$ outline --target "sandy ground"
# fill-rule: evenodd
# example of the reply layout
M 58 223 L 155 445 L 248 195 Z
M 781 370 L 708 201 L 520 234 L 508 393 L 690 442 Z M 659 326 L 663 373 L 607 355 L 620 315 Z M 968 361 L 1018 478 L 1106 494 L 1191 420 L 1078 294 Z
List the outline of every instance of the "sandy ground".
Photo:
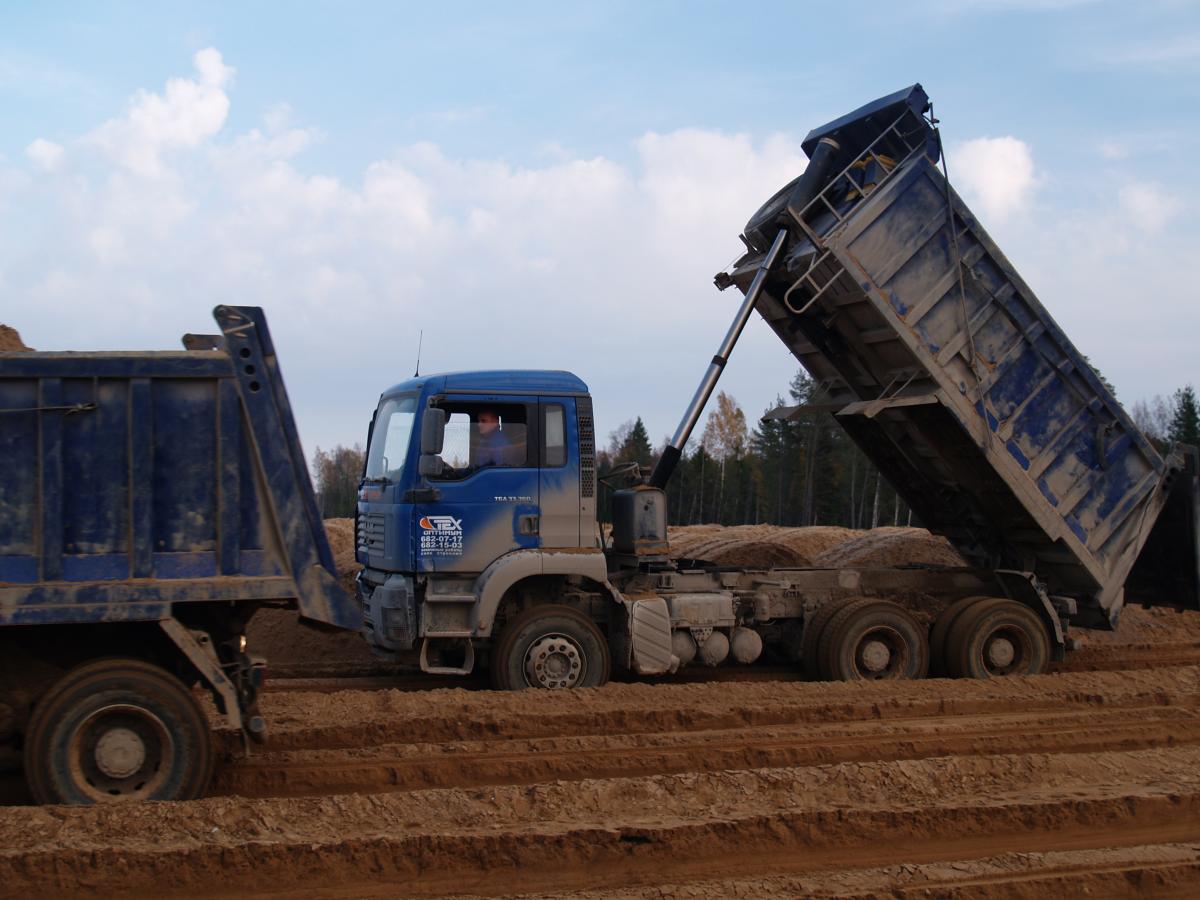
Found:
M 1002 682 L 615 684 L 565 695 L 456 690 L 276 691 L 263 704 L 275 730 L 269 747 L 247 761 L 227 752 L 209 799 L 185 803 L 86 808 L 0 808 L 0 882 L 8 895 L 360 897 L 388 895 L 701 897 L 777 895 L 1039 897 L 1054 892 L 1107 896 L 1139 892 L 1188 897 L 1200 888 L 1200 668 L 1177 667 L 1153 670 L 1070 673 Z
M 372 669 L 359 640 L 300 630 L 283 611 L 256 622 L 251 642 L 286 655 L 275 676 L 261 702 L 272 734 L 248 759 L 231 731 L 217 731 L 222 760 L 207 800 L 95 808 L 31 807 L 12 791 L 0 811 L 0 896 L 38 897 L 122 895 L 204 897 L 548 896 L 646 898 L 799 896 L 890 897 L 1200 896 L 1200 614 L 1130 608 L 1116 633 L 1094 633 L 1050 675 L 1002 680 L 808 684 L 792 669 L 753 667 L 684 675 L 708 681 L 629 682 L 567 693 L 495 693 L 480 679 L 433 679 Z M 679 556 L 778 547 L 815 564 L 948 560 L 949 547 L 921 530 L 767 529 L 687 529 L 671 538 Z M 328 528 L 342 577 L 354 577 L 351 528 L 334 520 Z

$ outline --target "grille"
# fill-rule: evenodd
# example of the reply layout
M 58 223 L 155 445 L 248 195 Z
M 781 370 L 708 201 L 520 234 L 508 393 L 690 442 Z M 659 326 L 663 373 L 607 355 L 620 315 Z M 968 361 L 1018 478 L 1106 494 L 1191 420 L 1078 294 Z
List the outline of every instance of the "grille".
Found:
M 591 397 L 583 397 L 576 400 L 580 447 L 580 483 L 581 497 L 586 498 L 594 497 L 595 489 L 595 447 Z
M 383 556 L 385 552 L 385 520 L 383 514 L 373 513 L 359 516 L 356 537 L 357 549 L 371 556 Z

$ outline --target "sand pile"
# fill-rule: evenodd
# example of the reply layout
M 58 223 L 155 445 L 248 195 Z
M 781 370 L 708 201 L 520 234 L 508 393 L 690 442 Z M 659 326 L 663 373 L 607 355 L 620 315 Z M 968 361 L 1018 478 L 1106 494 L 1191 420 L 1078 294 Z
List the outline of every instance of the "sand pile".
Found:
M 249 652 L 266 657 L 270 671 L 287 675 L 320 674 L 327 669 L 352 669 L 356 667 L 376 667 L 380 663 L 371 653 L 364 638 L 356 632 L 326 632 L 301 624 L 294 610 L 265 609 L 258 612 L 252 620 L 247 633 Z M 355 559 L 354 519 L 328 519 L 324 523 L 342 586 L 350 596 L 355 597 L 355 576 L 361 567 Z
M 885 527 L 861 533 L 819 555 L 813 562 L 819 566 L 889 566 L 918 564 L 940 566 L 966 566 L 965 562 L 944 537 L 933 535 L 924 529 Z
M 7 325 L 0 324 L 0 352 L 13 351 L 32 351 L 33 348 L 26 346 L 23 342 L 17 330 Z
M 354 521 L 351 517 L 343 519 L 326 519 L 324 523 L 327 535 L 333 554 L 340 581 L 347 592 L 353 595 L 355 590 L 355 576 L 362 567 L 355 558 L 355 544 Z
M 924 529 L 884 527 L 868 531 L 859 531 L 837 526 L 821 526 L 790 528 L 771 525 L 750 525 L 727 527 L 712 525 L 675 527 L 670 530 L 671 555 L 678 559 L 697 559 L 721 565 L 765 566 L 782 567 L 814 565 L 819 566 L 907 565 L 914 564 L 959 566 L 966 565 L 945 539 L 931 534 Z
M 713 536 L 686 543 L 686 552 L 677 550 L 672 543 L 672 553 L 677 558 L 690 558 L 703 560 L 710 563 L 727 566 L 788 567 L 806 566 L 810 563 L 806 557 L 785 545 L 765 537 L 758 538 L 733 535 L 734 529 L 727 529 L 726 533 L 716 532 Z
M 1122 611 L 1117 629 L 1111 632 L 1098 630 L 1072 629 L 1072 636 L 1076 638 L 1080 646 L 1104 647 L 1110 645 L 1195 643 L 1200 641 L 1200 611 L 1182 611 L 1165 607 L 1153 607 L 1148 609 L 1128 604 Z
M 815 559 L 825 552 L 862 533 L 851 529 L 838 526 L 811 526 L 813 527 L 780 529 L 774 540 L 810 559 Z

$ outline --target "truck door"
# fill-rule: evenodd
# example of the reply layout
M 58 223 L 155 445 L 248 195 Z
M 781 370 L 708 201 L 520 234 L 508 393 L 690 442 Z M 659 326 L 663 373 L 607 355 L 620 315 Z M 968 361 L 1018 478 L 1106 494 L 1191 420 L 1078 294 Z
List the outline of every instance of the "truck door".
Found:
M 427 478 L 435 499 L 415 505 L 415 556 L 417 571 L 480 574 L 493 560 L 512 550 L 538 547 L 539 516 L 538 497 L 538 403 L 532 398 L 509 396 L 448 396 L 437 403 L 447 414 L 442 454 L 445 469 L 441 476 Z
M 579 450 L 575 399 L 568 397 L 540 397 L 539 403 L 540 458 L 539 495 L 541 511 L 540 534 L 542 548 L 576 548 L 580 546 L 580 524 L 581 514 Z

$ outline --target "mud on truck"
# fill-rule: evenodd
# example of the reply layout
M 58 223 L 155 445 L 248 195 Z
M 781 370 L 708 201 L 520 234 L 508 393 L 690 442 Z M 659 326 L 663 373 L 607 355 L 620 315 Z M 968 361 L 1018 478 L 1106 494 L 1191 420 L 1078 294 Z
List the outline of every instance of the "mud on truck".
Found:
M 936 675 L 984 678 L 1039 673 L 1068 650 L 1072 627 L 1113 629 L 1126 601 L 1196 608 L 1200 596 L 1197 548 L 1197 467 L 1195 450 L 1180 447 L 1163 456 L 1140 432 L 952 188 L 941 168 L 941 139 L 925 91 L 915 84 L 812 131 L 803 142 L 809 165 L 755 214 L 740 235 L 746 252 L 715 284 L 743 294 L 735 318 L 652 475 L 614 490 L 611 537 L 604 537 L 595 517 L 598 485 L 591 399 L 585 384 L 569 372 L 485 371 L 416 377 L 384 391 L 372 422 L 355 518 L 365 634 L 378 654 L 435 673 L 468 673 L 486 663 L 496 687 L 566 689 L 604 684 L 614 666 L 643 675 L 662 675 L 690 665 L 752 664 L 766 652 L 799 663 L 817 679 L 897 679 Z M 668 547 L 665 485 L 750 315 L 756 310 L 820 385 L 820 411 L 831 413 L 930 530 L 949 539 L 970 567 L 750 569 L 672 558 Z M 806 411 L 784 407 L 771 415 L 785 418 Z

